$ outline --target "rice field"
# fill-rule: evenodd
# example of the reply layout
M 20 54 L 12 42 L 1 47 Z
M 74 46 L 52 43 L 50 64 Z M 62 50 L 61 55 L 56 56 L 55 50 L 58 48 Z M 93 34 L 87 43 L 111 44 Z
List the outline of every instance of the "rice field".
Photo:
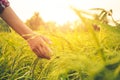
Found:
M 26 41 L 13 31 L 9 33 L 5 32 L 0 32 L 0 80 L 120 80 L 120 30 L 120 26 L 116 27 L 114 27 L 104 24 L 99 23 L 95 23 L 100 25 L 100 31 L 96 31 L 91 27 L 91 23 L 87 23 L 87 20 L 83 19 L 83 21 L 88 29 L 88 31 L 79 31 L 75 30 L 71 32 L 69 31 L 65 33 L 64 33 L 60 31 L 55 32 L 39 31 L 37 32 L 48 37 L 52 42 L 52 44 L 48 46 L 52 49 L 52 53 L 54 54 L 50 60 L 43 59 L 41 58 L 37 58 L 36 56 L 31 50 L 28 45 Z
M 48 34 L 47 32 L 42 33 L 51 39 L 52 43 L 50 46 L 52 50 L 54 55 L 52 56 L 51 60 L 47 60 L 39 58 L 36 57 L 36 56 L 30 49 L 26 42 L 19 35 L 12 31 L 11 33 L 1 32 L 0 35 L 0 80 L 119 80 L 120 78 L 120 29 L 116 29 L 118 28 L 102 25 L 101 30 L 98 32 L 93 32 L 96 34 L 94 35 L 90 32 L 76 32 L 78 31 L 64 33 L 60 32 L 56 33 L 57 34 L 51 33 Z

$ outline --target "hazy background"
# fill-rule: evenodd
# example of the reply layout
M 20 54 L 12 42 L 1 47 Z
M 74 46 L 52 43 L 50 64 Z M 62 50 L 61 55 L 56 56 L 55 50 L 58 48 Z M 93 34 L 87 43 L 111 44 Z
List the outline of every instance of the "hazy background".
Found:
M 68 21 L 73 21 L 77 18 L 73 11 L 70 10 L 69 6 L 71 5 L 81 9 L 86 9 L 98 7 L 108 9 L 106 10 L 112 9 L 113 11 L 113 15 L 115 19 L 115 20 L 119 20 L 120 18 L 120 0 L 9 0 L 11 6 L 15 11 L 20 18 L 24 21 L 25 21 L 32 16 L 34 12 L 39 12 L 41 17 L 42 17 L 44 21 L 49 21 L 51 20 L 56 22 L 60 24 L 62 24 Z

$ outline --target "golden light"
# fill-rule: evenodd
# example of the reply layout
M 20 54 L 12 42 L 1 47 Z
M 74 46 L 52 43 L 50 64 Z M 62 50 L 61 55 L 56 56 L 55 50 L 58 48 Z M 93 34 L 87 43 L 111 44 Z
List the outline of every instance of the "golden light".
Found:
M 115 7 L 111 6 L 112 4 L 117 5 L 117 4 L 114 0 L 110 2 L 109 0 L 102 0 L 104 1 L 100 0 L 99 1 L 97 0 L 49 0 L 51 1 L 45 0 L 47 2 L 45 2 L 48 7 L 47 7 L 44 5 L 43 4 L 44 7 L 42 11 L 41 10 L 41 14 L 44 20 L 47 21 L 52 20 L 56 22 L 56 23 L 63 24 L 68 21 L 71 22 L 75 21 L 77 18 L 78 20 L 78 18 L 74 12 L 70 9 L 70 6 L 75 6 L 73 7 L 79 8 L 83 10 L 86 10 L 92 8 L 104 8 L 109 10 L 110 9 L 118 9 L 114 6 Z
M 70 6 L 75 6 L 73 7 L 79 8 L 83 10 L 91 8 L 97 5 L 93 2 L 91 4 L 91 0 L 80 0 L 82 1 L 78 0 L 51 0 L 47 1 L 49 0 L 45 0 L 41 3 L 40 7 L 41 6 L 40 14 L 44 20 L 45 21 L 53 21 L 57 23 L 62 25 L 63 24 L 69 21 L 70 22 L 72 22 L 78 19 L 77 15 L 71 10 Z
M 110 0 L 36 0 L 38 1 L 30 0 L 9 0 L 11 4 L 12 7 L 21 19 L 24 21 L 28 19 L 32 16 L 34 12 L 39 12 L 41 17 L 43 18 L 43 20 L 47 22 L 48 21 L 53 21 L 57 23 L 62 25 L 63 24 L 67 22 L 67 21 L 72 22 L 76 20 L 77 18 L 78 20 L 78 18 L 74 12 L 70 9 L 70 6 L 75 6 L 73 7 L 78 8 L 84 10 L 92 8 L 105 8 L 109 10 L 109 9 L 113 9 L 113 16 L 115 16 L 117 20 L 118 19 L 120 18 L 118 16 L 120 12 L 119 9 L 120 5 L 118 4 L 120 4 L 120 0 L 115 0 L 117 1 L 112 0 L 108 1 Z
M 41 6 L 42 11 L 41 9 L 40 14 L 44 20 L 45 21 L 53 21 L 57 23 L 63 25 L 61 24 L 65 24 L 63 23 L 70 21 L 68 22 L 72 22 L 78 18 L 75 14 L 70 8 L 69 5 L 70 7 L 69 1 L 65 0 L 53 0 L 49 1 L 46 1 L 45 4 L 49 7 L 47 7 L 44 5 Z

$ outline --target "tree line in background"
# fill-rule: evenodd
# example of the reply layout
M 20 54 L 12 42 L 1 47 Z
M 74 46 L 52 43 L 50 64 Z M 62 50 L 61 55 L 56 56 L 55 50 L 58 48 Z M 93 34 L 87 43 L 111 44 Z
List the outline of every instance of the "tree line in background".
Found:
M 59 30 L 63 32 L 67 31 L 71 31 L 75 30 L 80 31 L 82 30 L 87 31 L 86 27 L 82 24 L 80 20 L 77 20 L 72 23 L 71 22 L 67 22 L 63 25 L 60 25 L 56 23 L 51 21 L 47 22 L 44 22 L 44 21 L 38 12 L 35 12 L 31 18 L 27 20 L 26 20 L 25 24 L 33 30 L 40 30 L 44 29 L 50 31 L 55 31 Z M 92 16 L 94 20 L 101 22 L 101 23 L 110 25 L 109 21 L 110 22 L 111 19 L 112 26 L 120 26 L 120 23 L 119 23 L 113 19 L 112 14 L 113 14 L 112 10 L 106 11 L 105 9 L 99 8 L 94 8 L 89 10 L 93 11 L 97 11 L 93 13 L 95 14 L 91 14 L 90 12 L 82 11 L 84 10 L 79 10 L 82 14 L 90 16 Z M 1 19 L 0 20 L 0 32 L 3 31 L 10 32 L 10 29 L 8 25 Z M 93 28 L 98 31 L 100 30 L 99 26 L 95 24 L 93 24 Z
M 56 23 L 51 21 L 47 22 L 44 22 L 44 21 L 38 12 L 35 12 L 31 18 L 26 21 L 26 23 L 31 29 L 36 30 L 41 30 L 39 29 L 44 28 L 46 30 L 54 31 L 59 30 L 64 32 L 67 31 L 71 31 L 75 30 L 80 31 L 82 30 L 87 31 L 86 27 L 82 24 L 82 21 L 78 20 L 75 21 L 71 23 L 72 22 L 68 22 L 64 23 L 66 24 L 60 25 Z M 104 24 L 107 24 L 113 26 L 118 26 L 116 27 L 120 26 L 120 23 L 119 23 L 116 21 L 114 19 L 112 15 L 113 15 L 113 11 L 111 9 L 108 11 L 104 9 L 100 8 L 94 8 L 90 9 L 91 12 L 94 11 L 93 15 L 92 13 L 82 10 L 79 10 L 82 14 L 87 15 L 92 17 L 92 19 L 93 19 L 100 22 Z M 93 28 L 98 31 L 100 30 L 99 26 L 97 24 L 93 24 Z

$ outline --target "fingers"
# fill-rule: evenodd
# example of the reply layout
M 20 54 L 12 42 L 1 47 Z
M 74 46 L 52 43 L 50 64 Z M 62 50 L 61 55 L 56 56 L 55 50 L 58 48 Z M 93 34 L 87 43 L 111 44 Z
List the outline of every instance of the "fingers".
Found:
M 45 46 L 46 47 L 42 46 L 39 46 L 38 48 L 39 50 L 43 56 L 43 58 L 44 58 L 50 59 L 51 55 L 50 57 L 50 52 L 48 48 Z
M 38 36 L 40 37 L 37 37 L 28 41 L 28 42 L 30 45 L 30 46 L 33 51 L 34 53 L 35 51 L 35 54 L 39 57 L 43 58 L 50 59 L 51 55 L 50 52 L 51 54 L 51 49 L 47 46 L 46 46 L 45 42 L 49 43 L 49 39 L 48 39 L 44 37 L 45 38 Z
M 41 54 L 37 54 L 40 53 L 42 53 L 37 49 L 33 49 L 33 52 L 39 57 L 43 58 L 45 57 Z
M 43 36 L 40 37 L 47 43 L 50 44 L 53 43 L 47 38 Z
M 38 46 L 35 48 L 33 50 L 37 56 L 43 58 L 50 59 L 51 55 L 50 54 L 50 49 L 48 47 L 39 45 L 40 46 Z

